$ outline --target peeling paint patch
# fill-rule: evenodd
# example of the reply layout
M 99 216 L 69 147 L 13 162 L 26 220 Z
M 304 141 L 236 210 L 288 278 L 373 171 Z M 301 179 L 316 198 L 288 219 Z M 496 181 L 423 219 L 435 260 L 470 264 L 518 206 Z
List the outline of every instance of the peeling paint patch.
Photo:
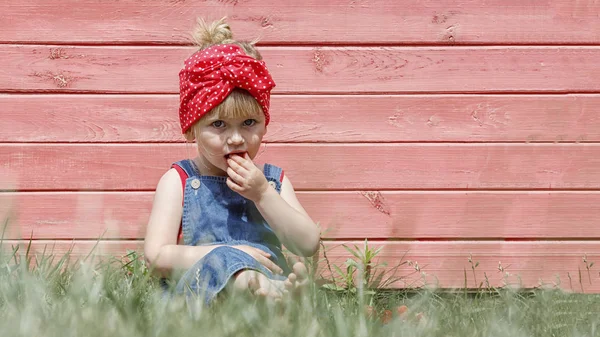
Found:
M 483 126 L 483 122 L 480 119 L 478 115 L 479 111 L 480 110 L 476 109 L 471 113 L 471 118 L 478 123 L 479 126 Z
M 51 49 L 50 50 L 50 54 L 49 59 L 53 60 L 56 59 L 68 59 L 69 57 L 63 48 L 53 48 Z
M 67 87 L 69 83 L 69 78 L 61 74 L 57 75 L 56 74 L 53 78 L 57 86 L 62 88 L 63 87 Z
M 398 120 L 399 114 L 396 114 L 392 116 L 389 116 L 387 122 L 392 125 L 398 127 L 402 126 L 401 125 L 401 124 Z
M 389 216 L 391 215 L 389 208 L 385 202 L 383 195 L 378 191 L 361 191 L 360 193 L 370 202 L 373 207 L 374 207 L 380 212 Z
M 56 74 L 48 71 L 49 72 L 44 73 L 36 72 L 33 73 L 32 76 L 52 81 L 56 86 L 60 88 L 64 88 L 68 87 L 73 83 L 74 79 L 71 77 L 67 75 L 60 73 Z
M 458 27 L 458 25 L 451 25 L 446 28 L 444 36 L 444 40 L 445 40 L 452 44 L 453 43 L 455 42 L 456 38 L 456 30 Z
M 270 16 L 253 16 L 237 17 L 238 16 L 234 17 L 238 20 L 243 21 L 257 22 L 262 28 L 271 28 L 274 26 L 273 21 L 274 21 L 272 17 Z
M 261 22 L 261 27 L 265 28 L 269 28 L 273 26 L 272 22 L 271 22 L 270 18 L 266 17 L 262 17 Z
M 402 127 L 405 125 L 414 125 L 415 121 L 410 118 L 401 108 L 396 108 L 396 111 L 393 115 L 388 117 L 387 122 L 389 124 L 396 127 Z
M 440 118 L 435 115 L 432 115 L 428 120 L 426 124 L 431 127 L 434 127 L 439 125 L 441 120 L 440 119 Z
M 445 23 L 448 19 L 448 17 L 444 14 L 435 14 L 432 19 L 432 23 L 438 24 Z
M 315 65 L 316 71 L 322 73 L 325 66 L 329 63 L 324 54 L 319 48 L 315 48 L 314 55 L 312 60 L 311 60 Z
M 491 126 L 496 128 L 503 127 L 507 127 L 509 124 L 511 119 L 509 113 L 502 111 L 502 107 L 498 107 L 485 103 L 480 103 L 475 107 L 471 113 L 471 118 L 481 126 Z
M 361 8 L 364 8 L 369 7 L 365 4 L 364 4 L 362 0 L 351 0 L 350 3 L 350 8 L 355 8 L 355 7 L 357 4 L 360 5 Z
M 224 4 L 236 6 L 239 2 L 239 0 L 219 0 L 217 1 Z

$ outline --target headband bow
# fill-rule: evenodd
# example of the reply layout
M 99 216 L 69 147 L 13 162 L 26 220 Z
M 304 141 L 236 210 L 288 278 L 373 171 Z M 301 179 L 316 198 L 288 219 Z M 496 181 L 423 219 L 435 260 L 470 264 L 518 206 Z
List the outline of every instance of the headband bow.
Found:
M 265 125 L 269 122 L 270 91 L 274 88 L 275 84 L 264 63 L 249 56 L 238 45 L 230 44 L 223 44 L 210 47 L 195 53 L 186 60 L 184 68 L 179 72 L 180 84 L 180 102 L 179 115 L 183 134 L 198 120 L 212 109 L 220 104 L 231 92 L 236 87 L 248 91 L 262 107 L 266 120 Z

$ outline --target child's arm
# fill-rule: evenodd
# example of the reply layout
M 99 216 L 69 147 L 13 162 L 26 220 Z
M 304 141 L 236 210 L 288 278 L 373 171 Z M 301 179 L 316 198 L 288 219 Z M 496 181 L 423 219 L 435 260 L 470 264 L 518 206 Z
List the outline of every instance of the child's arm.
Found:
M 297 198 L 293 187 L 288 178 L 284 176 L 280 195 L 272 188 L 268 188 L 263 194 L 261 198 L 255 203 L 259 211 L 284 245 L 294 254 L 302 256 L 311 256 L 315 254 L 319 248 L 320 232 L 316 225 L 301 205 Z
M 182 216 L 182 190 L 181 181 L 178 174 L 175 169 L 171 169 L 162 176 L 157 186 L 152 209 L 146 231 L 146 235 L 144 245 L 144 253 L 146 260 L 158 274 L 165 276 L 174 269 L 187 269 L 217 246 L 187 246 L 177 245 L 177 238 Z
M 191 267 L 199 260 L 220 245 L 200 246 L 177 245 L 177 238 L 181 222 L 183 209 L 182 204 L 183 194 L 181 182 L 179 175 L 175 169 L 170 169 L 160 180 L 157 187 L 150 217 L 147 227 L 144 248 L 145 259 L 158 275 L 167 276 L 173 269 L 187 269 Z M 234 246 L 234 248 L 244 251 L 273 272 L 282 273 L 282 269 L 269 259 L 269 254 L 253 247 L 247 246 Z
M 228 160 L 229 167 L 227 171 L 229 176 L 227 183 L 230 188 L 255 203 L 257 208 L 279 239 L 292 253 L 302 256 L 313 256 L 319 248 L 320 234 L 319 229 L 303 208 L 297 199 L 292 185 L 288 178 L 284 177 L 280 194 L 274 189 L 270 187 L 262 171 L 256 167 L 247 154 L 243 157 L 235 155 Z

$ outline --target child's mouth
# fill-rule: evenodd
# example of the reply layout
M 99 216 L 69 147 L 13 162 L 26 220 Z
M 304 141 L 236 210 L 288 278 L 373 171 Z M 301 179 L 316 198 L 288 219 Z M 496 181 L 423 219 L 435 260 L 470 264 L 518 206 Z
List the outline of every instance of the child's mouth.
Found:
M 227 154 L 223 157 L 225 157 L 225 159 L 228 159 L 232 157 L 230 156 L 237 155 L 243 158 L 244 157 L 246 152 L 234 152 L 232 153 Z

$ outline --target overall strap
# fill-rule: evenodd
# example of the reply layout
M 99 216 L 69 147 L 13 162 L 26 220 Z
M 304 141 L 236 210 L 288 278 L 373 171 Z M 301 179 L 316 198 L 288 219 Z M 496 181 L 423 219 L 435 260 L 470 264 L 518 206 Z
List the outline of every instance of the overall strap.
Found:
M 189 177 L 199 177 L 199 175 L 194 162 L 190 159 L 185 159 L 180 161 L 173 163 L 171 167 L 177 169 L 179 173 L 180 172 L 180 176 L 182 175 L 180 171 L 183 171 L 184 174 L 185 172 L 186 179 Z
M 171 167 L 175 169 L 179 174 L 181 180 L 182 186 L 183 194 L 185 197 L 185 190 L 186 180 L 190 177 L 195 177 L 199 176 L 198 171 L 195 166 L 194 162 L 190 159 L 186 159 L 173 163 Z M 182 225 L 180 224 L 178 235 L 178 242 L 181 242 L 183 238 Z M 183 200 L 182 203 L 183 206 Z
M 270 164 L 264 164 L 264 174 L 267 179 L 269 182 L 276 190 L 279 194 L 281 192 L 281 188 L 284 177 L 284 170 L 281 168 L 277 166 Z

